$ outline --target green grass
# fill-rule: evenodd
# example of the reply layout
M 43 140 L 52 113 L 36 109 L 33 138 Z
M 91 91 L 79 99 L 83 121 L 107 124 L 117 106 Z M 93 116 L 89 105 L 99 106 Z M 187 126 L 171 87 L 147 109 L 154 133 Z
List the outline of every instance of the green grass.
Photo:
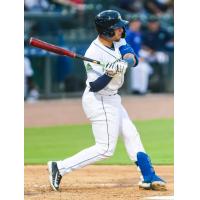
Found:
M 45 164 L 49 160 L 57 160 L 66 158 L 94 144 L 94 141 L 90 125 L 69 125 L 65 126 L 48 127 L 38 128 L 25 128 L 24 143 L 24 148 L 25 164 Z M 158 119 L 160 120 L 136 121 L 135 124 L 140 134 L 142 141 L 147 152 L 150 156 L 154 164 L 173 164 L 174 156 L 173 152 L 174 148 L 173 139 L 173 123 L 174 123 L 172 119 Z M 131 164 L 131 162 L 127 155 L 123 142 L 121 138 L 119 138 L 115 153 L 113 157 L 103 161 L 97 163 L 99 164 Z

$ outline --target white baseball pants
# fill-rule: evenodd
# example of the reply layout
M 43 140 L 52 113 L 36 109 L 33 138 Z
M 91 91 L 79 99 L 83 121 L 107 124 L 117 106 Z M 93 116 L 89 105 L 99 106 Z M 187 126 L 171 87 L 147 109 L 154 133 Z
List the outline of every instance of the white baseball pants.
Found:
M 106 96 L 100 95 L 96 93 L 90 92 L 87 87 L 82 98 L 82 104 L 86 115 L 90 120 L 92 124 L 92 129 L 96 144 L 78 153 L 73 156 L 66 159 L 62 161 L 57 162 L 59 170 L 62 176 L 67 173 L 73 170 L 78 169 L 101 160 L 112 156 L 115 150 L 116 145 L 117 143 L 118 137 L 120 134 L 123 138 L 127 152 L 129 156 L 132 161 L 137 161 L 137 152 L 145 152 L 138 133 L 135 127 L 129 118 L 127 113 L 121 103 L 121 98 L 118 94 L 110 96 Z

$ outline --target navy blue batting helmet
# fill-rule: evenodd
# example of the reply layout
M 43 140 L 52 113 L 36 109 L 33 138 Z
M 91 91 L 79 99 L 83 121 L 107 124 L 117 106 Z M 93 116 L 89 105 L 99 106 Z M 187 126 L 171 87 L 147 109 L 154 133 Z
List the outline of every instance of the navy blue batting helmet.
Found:
M 95 18 L 95 22 L 96 28 L 98 33 L 107 37 L 113 37 L 114 35 L 114 30 L 118 28 L 123 28 L 124 30 L 122 37 L 124 38 L 125 36 L 125 28 L 128 24 L 128 21 L 122 19 L 120 13 L 118 11 L 112 10 L 107 10 L 98 14 Z

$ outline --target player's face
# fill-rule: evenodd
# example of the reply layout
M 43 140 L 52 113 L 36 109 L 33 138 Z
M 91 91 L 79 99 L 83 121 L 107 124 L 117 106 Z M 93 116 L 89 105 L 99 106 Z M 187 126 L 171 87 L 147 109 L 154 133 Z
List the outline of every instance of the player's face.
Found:
M 114 30 L 115 34 L 112 39 L 112 40 L 117 42 L 118 41 L 121 39 L 123 32 L 123 28 L 118 28 Z

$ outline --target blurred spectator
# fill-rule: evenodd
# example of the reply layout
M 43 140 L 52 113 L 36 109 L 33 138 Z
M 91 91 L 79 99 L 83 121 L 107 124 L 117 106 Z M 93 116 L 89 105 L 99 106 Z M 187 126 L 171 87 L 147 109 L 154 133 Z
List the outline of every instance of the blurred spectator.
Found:
M 24 57 L 24 99 L 29 102 L 34 102 L 38 100 L 39 96 L 38 90 L 37 90 L 33 80 L 33 77 L 34 73 L 32 68 L 31 63 L 28 57 Z
M 24 10 L 28 12 L 41 12 L 48 11 L 50 5 L 48 1 L 49 0 L 24 0 Z M 49 24 L 47 23 L 41 22 L 27 21 L 25 20 L 24 26 L 25 24 L 24 30 L 25 28 L 25 33 L 27 32 L 31 33 L 30 32 L 37 30 L 43 34 L 44 33 L 48 30 Z
M 128 32 L 127 30 L 126 39 L 127 43 L 133 48 L 136 54 L 139 58 L 139 63 L 137 67 L 133 68 L 131 68 L 131 77 L 130 79 L 131 89 L 134 94 L 143 95 L 147 93 L 149 81 L 149 77 L 152 73 L 152 69 L 150 65 L 141 57 L 139 56 L 141 48 L 142 43 L 141 36 L 141 30 L 140 32 L 141 26 L 141 22 L 139 17 L 135 16 L 130 20 L 129 28 Z
M 74 8 L 80 11 L 84 10 L 84 0 L 53 0 L 53 2 L 59 3 L 65 6 L 69 6 Z
M 145 9 L 151 14 L 155 14 L 154 15 L 160 16 L 168 12 L 174 12 L 172 11 L 173 9 L 173 0 L 146 0 L 144 5 Z
M 160 27 L 160 23 L 157 17 L 153 16 L 151 16 L 148 21 L 147 25 L 147 29 L 143 32 L 143 38 L 142 36 L 143 44 L 142 49 L 140 53 L 141 57 L 142 57 L 147 61 L 152 64 L 157 64 L 154 66 L 157 66 L 156 71 L 154 69 L 154 72 L 158 73 L 159 78 L 160 82 L 160 89 L 158 90 L 163 90 L 164 85 L 163 80 L 167 69 L 166 66 L 169 60 L 169 57 L 166 51 L 169 43 L 170 45 L 173 43 L 173 39 L 171 35 Z
M 133 16 L 129 22 L 129 28 L 126 33 L 126 40 L 129 45 L 131 45 L 131 46 L 134 50 L 137 56 L 139 56 L 139 52 L 141 48 L 141 30 L 140 32 L 141 27 L 141 23 L 140 18 L 136 15 L 134 16 Z
M 58 3 L 64 7 L 63 11 L 61 12 L 67 14 L 68 13 L 75 14 L 80 24 L 84 24 L 85 23 L 84 20 L 84 15 L 85 7 L 84 0 L 52 0 L 53 2 Z
M 48 0 L 25 0 L 24 3 L 24 7 L 25 11 L 47 11 L 49 7 L 49 3 Z
M 143 47 L 145 55 L 149 61 L 149 62 L 153 62 L 156 61 L 159 63 L 165 63 L 168 61 L 167 54 L 163 52 L 166 51 L 169 43 L 171 44 L 173 41 L 173 39 L 171 35 L 166 31 L 160 27 L 160 23 L 157 17 L 153 16 L 151 16 L 148 21 L 147 25 L 147 29 L 143 31 L 143 38 L 142 36 L 143 43 Z
M 50 34 L 58 34 L 59 28 L 59 23 L 54 20 L 53 20 L 48 21 L 48 23 L 44 20 L 34 20 L 36 21 L 29 20 L 25 20 L 24 27 L 25 33 L 34 35 L 35 34 L 46 35 L 47 33 Z M 60 11 L 60 10 L 59 6 L 55 5 L 51 2 L 53 0 L 25 0 L 24 5 L 24 7 L 25 11 L 30 12 L 45 12 L 55 9 L 55 11 Z
M 144 4 L 144 0 L 120 0 L 120 6 L 121 8 L 131 12 L 137 13 L 142 11 L 144 10 L 143 5 Z
M 58 12 L 60 12 L 60 14 L 63 10 L 63 5 L 62 5 L 54 0 L 48 0 L 50 5 L 49 7 L 49 11 Z

